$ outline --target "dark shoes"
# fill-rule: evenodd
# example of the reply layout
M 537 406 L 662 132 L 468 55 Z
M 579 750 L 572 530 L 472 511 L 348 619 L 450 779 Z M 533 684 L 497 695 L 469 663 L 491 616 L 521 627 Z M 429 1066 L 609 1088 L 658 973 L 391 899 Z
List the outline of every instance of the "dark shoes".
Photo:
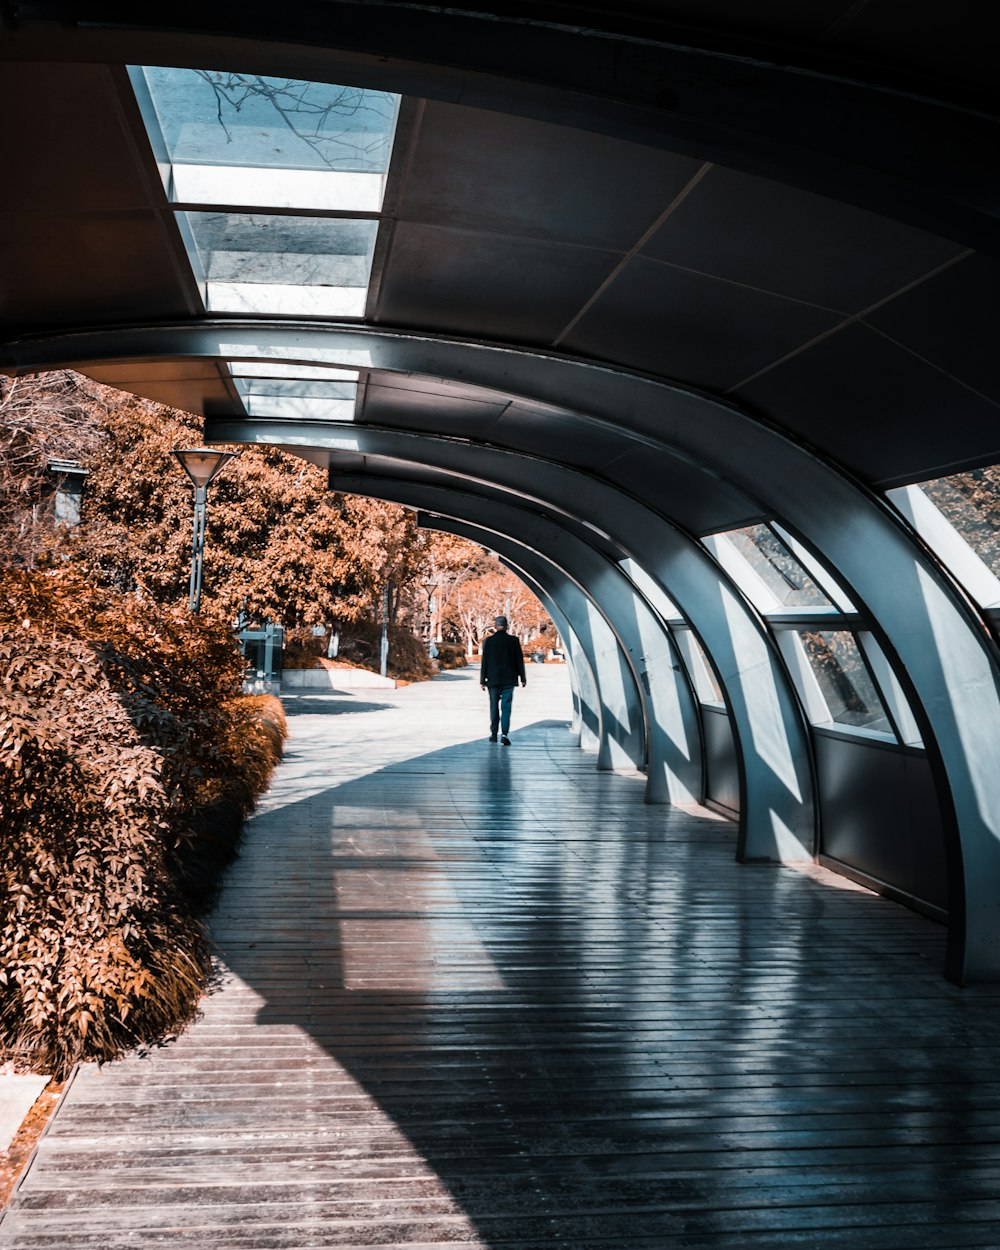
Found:
M 492 734 L 491 736 L 490 734 L 489 741 L 492 743 L 496 743 L 498 739 L 496 734 Z
M 500 740 L 501 744 L 505 746 L 509 746 L 511 745 L 509 737 L 506 735 L 501 735 Z

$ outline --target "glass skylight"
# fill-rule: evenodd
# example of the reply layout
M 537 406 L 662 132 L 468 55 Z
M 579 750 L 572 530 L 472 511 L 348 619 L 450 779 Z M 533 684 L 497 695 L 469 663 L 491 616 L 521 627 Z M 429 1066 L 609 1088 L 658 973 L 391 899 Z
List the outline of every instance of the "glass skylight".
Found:
M 1000 472 L 995 467 L 961 473 L 921 484 L 921 489 L 935 504 L 950 523 L 988 566 L 995 575 L 1000 574 Z
M 351 398 L 356 392 L 356 381 L 323 382 L 314 380 L 266 379 L 236 379 L 236 389 L 245 397 L 269 396 L 274 397 L 305 397 L 334 399 Z
M 134 89 L 192 267 L 207 312 L 331 318 L 363 318 L 399 103 L 395 94 L 324 83 L 209 70 L 146 67 L 130 69 Z
M 689 628 L 677 629 L 673 636 L 686 667 L 699 701 L 712 705 L 724 705 L 724 700 L 717 678 L 699 641 Z
M 207 311 L 360 317 L 364 314 L 371 257 L 378 225 L 375 220 L 226 213 L 185 212 L 181 215 L 194 244 L 193 262 Z
M 260 207 L 376 212 L 381 208 L 385 174 L 388 168 L 399 97 L 393 94 L 339 85 L 221 71 L 144 66 L 137 86 L 154 114 L 167 164 L 168 198 L 179 203 L 237 204 Z
M 345 380 L 356 381 L 358 376 L 357 370 L 309 365 L 299 365 L 289 362 L 253 361 L 233 361 L 228 364 L 234 378 L 271 378 L 294 379 Z
M 298 367 L 298 372 L 309 376 L 287 376 L 297 368 L 293 365 L 273 366 L 269 368 L 284 370 L 282 375 L 240 376 L 238 370 L 257 370 L 260 366 L 243 363 L 231 366 L 235 387 L 249 416 L 284 419 L 336 421 L 353 420 L 356 412 L 357 376 L 356 371 Z
M 248 416 L 258 418 L 288 419 L 318 421 L 349 421 L 355 419 L 356 397 L 299 397 L 262 395 L 245 398 L 244 403 Z

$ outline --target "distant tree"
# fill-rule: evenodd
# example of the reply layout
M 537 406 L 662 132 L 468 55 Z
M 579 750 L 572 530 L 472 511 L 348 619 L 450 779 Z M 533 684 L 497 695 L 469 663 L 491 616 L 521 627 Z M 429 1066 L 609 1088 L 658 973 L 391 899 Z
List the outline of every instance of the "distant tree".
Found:
M 325 471 L 307 461 L 270 447 L 233 447 L 240 454 L 228 463 L 210 488 L 206 538 L 203 611 L 233 617 L 242 605 L 255 617 L 277 621 L 287 627 L 377 618 L 383 586 L 389 583 L 392 621 L 401 621 L 409 610 L 426 540 L 407 511 L 395 505 L 328 492 Z M 174 448 L 201 444 L 200 419 L 81 379 L 101 436 L 87 461 L 90 470 L 83 508 L 83 523 L 72 547 L 73 558 L 98 582 L 147 594 L 158 603 L 179 602 L 187 595 L 191 540 L 192 488 L 173 455 Z
M 461 639 L 472 650 L 509 602 L 512 630 L 522 635 L 535 632 L 545 613 L 517 579 L 480 546 L 446 533 L 418 530 L 413 513 L 391 503 L 328 491 L 325 470 L 274 447 L 240 447 L 209 489 L 202 613 L 233 619 L 239 610 L 295 628 L 380 620 L 383 601 L 387 599 L 390 623 L 438 639 Z M 54 557 L 74 563 L 94 584 L 144 595 L 157 604 L 183 603 L 188 593 L 193 489 L 174 457 L 173 449 L 202 443 L 200 419 L 65 371 L 12 381 L 0 377 L 0 535 L 5 539 L 0 564 L 29 565 Z M 52 485 L 46 467 L 50 458 L 77 459 L 89 470 L 80 525 L 71 536 L 54 525 L 44 500 Z
M 103 435 L 73 372 L 63 371 L 12 379 L 0 375 L 0 548 L 3 564 L 34 567 L 40 559 L 62 544 L 65 534 L 57 524 L 52 503 L 56 481 L 49 467 L 51 460 L 85 461 L 94 453 Z
M 462 582 L 457 586 L 455 596 L 455 611 L 461 624 L 469 656 L 480 649 L 483 641 L 493 627 L 495 616 L 504 615 L 508 617 L 510 632 L 525 640 L 540 632 L 542 625 L 548 626 L 550 620 L 538 600 L 516 576 L 504 568 L 494 556 L 492 562 L 494 566 L 487 571 Z
M 481 547 L 460 537 L 440 531 L 428 532 L 424 568 L 420 581 L 424 593 L 425 633 L 427 639 L 438 643 L 458 637 L 461 633 L 461 627 L 456 628 L 456 597 L 463 583 L 491 569 L 493 560 Z

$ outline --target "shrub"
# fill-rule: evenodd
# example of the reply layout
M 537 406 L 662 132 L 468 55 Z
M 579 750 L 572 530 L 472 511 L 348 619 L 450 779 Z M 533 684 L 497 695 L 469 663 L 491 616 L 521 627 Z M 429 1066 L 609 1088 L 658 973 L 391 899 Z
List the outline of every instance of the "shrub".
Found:
M 423 643 L 410 630 L 392 624 L 389 628 L 389 647 L 387 669 L 390 676 L 408 681 L 428 680 L 433 676 L 434 668 Z M 377 672 L 380 666 L 381 625 L 369 622 L 354 622 L 342 632 L 337 659 Z
M 321 640 L 311 640 L 307 642 L 291 639 L 285 643 L 282 652 L 282 667 L 286 669 L 315 669 L 323 667 L 321 656 Z
M 0 1045 L 46 1070 L 61 1074 L 78 1058 L 105 1059 L 181 1025 L 194 1010 L 209 967 L 199 915 L 213 895 L 221 867 L 235 855 L 241 822 L 268 781 L 284 736 L 284 720 L 278 700 L 239 696 L 243 660 L 224 626 L 87 587 L 62 569 L 45 573 L 0 572 L 0 825 L 0 900 L 7 918 L 0 936 Z
M 153 1037 L 185 1020 L 193 1011 L 204 976 L 203 937 L 197 924 L 172 902 L 165 843 L 169 806 L 160 756 L 143 743 L 96 656 L 75 639 L 32 637 L 29 655 L 22 639 L 7 630 L 0 633 L 0 751 L 4 768 L 0 782 L 0 817 L 5 835 L 0 850 L 6 922 L 0 936 L 0 1037 L 7 1048 L 60 1075 L 79 1057 L 107 1058 L 138 1038 Z
M 443 642 L 437 644 L 437 664 L 443 670 L 454 669 L 467 666 L 468 661 L 464 646 L 460 644 Z

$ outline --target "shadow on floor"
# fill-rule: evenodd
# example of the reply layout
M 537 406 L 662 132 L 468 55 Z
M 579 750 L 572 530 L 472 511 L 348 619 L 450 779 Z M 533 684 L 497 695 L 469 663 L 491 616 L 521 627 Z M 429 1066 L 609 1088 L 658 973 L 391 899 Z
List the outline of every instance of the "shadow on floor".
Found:
M 282 703 L 285 709 L 286 716 L 290 718 L 303 715 L 337 715 L 387 710 L 392 705 L 362 700 L 347 693 L 337 692 L 332 694 L 301 696 L 282 696 Z
M 727 823 L 643 804 L 641 780 L 596 772 L 559 722 L 522 728 L 510 750 L 479 741 L 421 755 L 268 812 L 256 821 L 215 920 L 220 959 L 263 999 L 257 1022 L 300 1029 L 311 1046 L 271 1066 L 270 1080 L 309 1084 L 313 1119 L 329 1125 L 339 1146 L 336 1192 L 357 1200 L 359 1222 L 381 1216 L 379 1244 L 611 1247 L 852 1247 L 988 1244 L 966 1238 L 1000 1172 L 992 1115 L 976 1113 L 983 1047 L 994 1043 L 996 1010 L 977 1010 L 940 976 L 942 930 L 875 895 L 827 888 L 787 869 L 734 864 L 735 831 Z M 314 1218 L 348 1218 L 331 1193 Z

